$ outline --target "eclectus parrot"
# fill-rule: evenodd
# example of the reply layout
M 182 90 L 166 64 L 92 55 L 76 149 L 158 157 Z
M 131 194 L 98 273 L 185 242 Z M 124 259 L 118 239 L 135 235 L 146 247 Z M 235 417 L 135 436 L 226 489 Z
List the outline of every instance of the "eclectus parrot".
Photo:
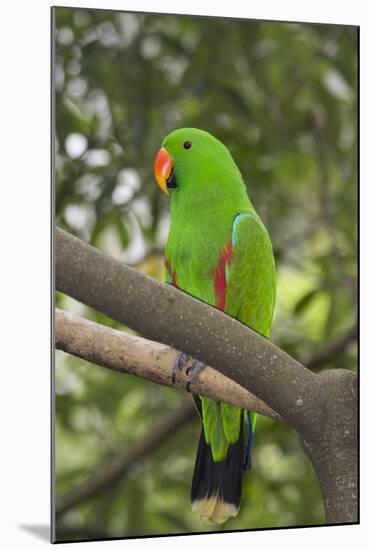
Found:
M 154 171 L 158 185 L 170 198 L 171 220 L 165 255 L 165 280 L 179 289 L 225 312 L 264 336 L 269 338 L 275 301 L 276 275 L 271 242 L 266 229 L 251 203 L 241 174 L 227 148 L 217 139 L 205 131 L 193 128 L 184 128 L 174 131 L 165 138 L 155 160 Z M 243 472 L 251 467 L 250 456 L 256 414 L 194 394 L 194 399 L 202 419 L 202 426 L 191 490 L 192 507 L 201 518 L 211 523 L 221 523 L 238 513 L 241 501 Z M 183 366 L 188 357 L 180 353 L 173 371 Z M 196 374 L 203 364 L 195 361 L 191 373 Z

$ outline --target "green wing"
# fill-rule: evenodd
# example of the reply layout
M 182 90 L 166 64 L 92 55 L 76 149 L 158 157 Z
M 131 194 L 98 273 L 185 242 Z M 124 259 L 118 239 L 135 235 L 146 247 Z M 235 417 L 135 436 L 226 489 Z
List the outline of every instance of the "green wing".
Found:
M 234 219 L 232 235 L 232 252 L 231 261 L 226 270 L 226 278 L 227 282 L 225 312 L 239 320 L 264 336 L 269 338 L 275 302 L 276 292 L 276 276 L 274 259 L 271 242 L 268 234 L 261 221 L 255 213 L 241 213 Z M 239 410 L 227 404 L 221 404 L 221 411 L 224 433 L 228 441 L 234 441 L 238 436 L 239 423 L 236 421 Z M 255 428 L 256 415 L 252 414 L 252 427 Z
M 254 212 L 239 214 L 234 220 L 232 232 L 232 251 L 230 263 L 226 267 L 226 299 L 224 311 L 263 335 L 269 338 L 275 301 L 276 276 L 274 260 L 271 243 L 267 232 L 261 221 Z M 214 461 L 225 461 L 230 443 L 236 443 L 239 437 L 241 409 L 206 398 L 201 397 L 202 405 L 204 431 L 206 443 L 210 445 Z M 176 286 L 176 275 L 167 259 L 165 265 L 165 280 Z M 252 415 L 252 425 L 255 426 L 256 415 Z
M 274 259 L 271 242 L 268 233 L 257 215 L 253 213 L 241 213 L 234 219 L 232 235 L 232 256 L 226 272 L 227 287 L 226 292 L 226 302 L 224 311 L 268 338 L 270 333 L 275 302 L 276 292 L 276 276 Z

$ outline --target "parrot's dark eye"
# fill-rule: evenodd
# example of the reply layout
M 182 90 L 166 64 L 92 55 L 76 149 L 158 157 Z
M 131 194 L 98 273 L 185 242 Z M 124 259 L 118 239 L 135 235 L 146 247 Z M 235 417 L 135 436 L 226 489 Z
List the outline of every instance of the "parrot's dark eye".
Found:
M 185 141 L 183 145 L 185 149 L 190 149 L 192 145 L 192 142 L 190 141 Z

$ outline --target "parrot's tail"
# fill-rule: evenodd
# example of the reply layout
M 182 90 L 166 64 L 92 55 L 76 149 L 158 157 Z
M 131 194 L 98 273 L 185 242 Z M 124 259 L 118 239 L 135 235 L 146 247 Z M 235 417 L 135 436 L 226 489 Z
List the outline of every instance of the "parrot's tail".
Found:
M 249 452 L 250 448 L 246 449 L 243 432 L 243 413 L 240 424 L 240 435 L 237 443 L 230 444 L 226 459 L 221 462 L 214 462 L 210 445 L 206 444 L 203 426 L 201 431 L 192 483 L 191 496 L 192 508 L 201 518 L 209 523 L 223 523 L 232 516 L 236 516 L 239 510 L 242 492 L 242 478 L 244 469 L 249 469 L 250 465 L 249 458 Z

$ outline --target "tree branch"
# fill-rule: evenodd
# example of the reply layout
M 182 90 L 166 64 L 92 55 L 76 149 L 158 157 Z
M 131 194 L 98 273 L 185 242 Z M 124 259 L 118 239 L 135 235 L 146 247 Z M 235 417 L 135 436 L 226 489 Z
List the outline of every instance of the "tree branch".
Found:
M 184 368 L 177 374 L 175 383 L 172 382 L 172 369 L 179 351 L 159 343 L 151 341 L 100 325 L 68 312 L 57 309 L 55 323 L 55 340 L 56 348 L 64 351 L 111 370 L 131 374 L 160 384 L 184 389 L 187 381 Z M 280 416 L 272 410 L 263 402 L 233 381 L 207 365 L 199 374 L 190 386 L 191 392 L 229 403 L 240 408 L 246 408 L 274 419 L 281 420 Z M 192 359 L 188 359 L 187 366 L 191 364 Z
M 238 383 L 264 402 L 289 424 L 304 433 L 312 427 L 306 420 L 313 412 L 318 417 L 322 411 L 317 402 L 320 385 L 319 375 L 311 372 L 265 338 L 231 317 L 171 286 L 155 281 L 74 237 L 61 229 L 56 229 L 56 288 L 135 330 L 150 339 L 162 342 L 202 361 Z

